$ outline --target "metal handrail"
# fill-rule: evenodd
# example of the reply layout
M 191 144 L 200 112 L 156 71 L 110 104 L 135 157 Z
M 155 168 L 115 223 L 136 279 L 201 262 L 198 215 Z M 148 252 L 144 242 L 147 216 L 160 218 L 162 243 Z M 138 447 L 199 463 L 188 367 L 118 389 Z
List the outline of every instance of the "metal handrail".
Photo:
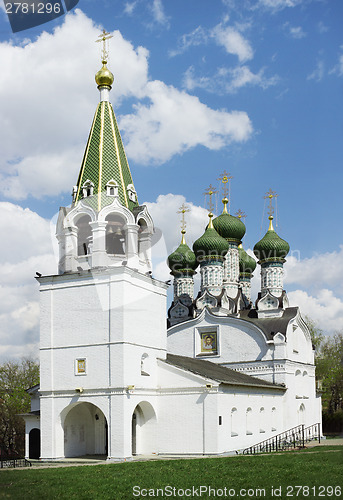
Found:
M 243 454 L 267 453 L 280 451 L 298 447 L 304 447 L 305 443 L 318 438 L 320 444 L 320 423 L 317 423 L 305 428 L 304 424 L 302 424 L 287 430 L 268 439 L 247 448 L 243 450 Z
M 28 460 L 24 458 L 7 458 L 1 457 L 0 460 L 0 468 L 8 468 L 27 467 L 31 467 L 32 463 Z

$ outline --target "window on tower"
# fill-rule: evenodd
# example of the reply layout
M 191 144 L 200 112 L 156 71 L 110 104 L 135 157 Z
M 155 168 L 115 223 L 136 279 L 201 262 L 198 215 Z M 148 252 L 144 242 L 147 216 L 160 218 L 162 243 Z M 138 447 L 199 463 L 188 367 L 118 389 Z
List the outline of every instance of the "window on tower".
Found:
M 106 188 L 106 192 L 107 196 L 113 196 L 111 197 L 118 196 L 118 185 L 114 179 L 112 179 L 107 183 Z
M 87 198 L 88 197 L 93 196 L 94 190 L 94 183 L 89 180 L 88 180 L 82 185 L 83 198 Z
M 76 225 L 78 229 L 78 256 L 88 255 L 90 253 L 89 248 L 90 243 L 91 245 L 92 239 L 92 233 L 90 225 L 91 219 L 89 215 L 83 215 L 77 220 Z

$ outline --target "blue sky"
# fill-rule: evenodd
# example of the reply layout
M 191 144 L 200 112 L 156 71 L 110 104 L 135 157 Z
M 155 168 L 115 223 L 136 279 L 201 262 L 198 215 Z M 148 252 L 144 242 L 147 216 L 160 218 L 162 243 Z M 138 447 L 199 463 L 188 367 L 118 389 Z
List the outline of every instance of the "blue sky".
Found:
M 66 16 L 36 28 L 13 34 L 4 11 L 0 9 L 0 54 L 2 65 L 0 80 L 0 110 L 2 121 L 0 172 L 0 225 L 4 243 L 0 256 L 3 280 L 0 290 L 1 343 L 0 356 L 20 355 L 28 348 L 35 352 L 38 339 L 38 307 L 36 286 L 32 279 L 33 272 L 54 273 L 55 260 L 52 256 L 49 222 L 60 206 L 69 204 L 71 189 L 76 180 L 98 96 L 93 76 L 100 66 L 99 44 L 93 43 L 103 27 L 111 33 L 109 66 L 115 77 L 111 98 L 119 123 L 140 202 L 147 202 L 155 221 L 165 236 L 157 252 L 156 276 L 167 280 L 164 258 L 179 242 L 178 208 L 184 200 L 193 209 L 188 217 L 188 243 L 200 236 L 206 218 L 203 193 L 210 183 L 219 187 L 217 179 L 225 169 L 232 174 L 231 195 L 232 213 L 241 208 L 247 215 L 244 248 L 251 249 L 264 233 L 267 225 L 263 195 L 271 188 L 278 193 L 278 233 L 291 245 L 292 253 L 286 265 L 285 287 L 289 292 L 292 305 L 299 305 L 328 332 L 343 328 L 343 238 L 339 223 L 342 218 L 341 189 L 343 182 L 342 164 L 343 92 L 343 5 L 341 0 L 101 0 L 80 0 L 78 6 Z M 256 271 L 254 290 L 257 291 L 259 277 Z

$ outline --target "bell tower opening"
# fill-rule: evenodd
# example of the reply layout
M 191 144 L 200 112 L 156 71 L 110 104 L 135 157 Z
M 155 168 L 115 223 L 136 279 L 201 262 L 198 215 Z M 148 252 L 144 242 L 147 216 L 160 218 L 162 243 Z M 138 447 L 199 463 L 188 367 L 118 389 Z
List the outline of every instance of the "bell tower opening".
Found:
M 107 254 L 114 255 L 126 255 L 126 241 L 125 232 L 124 228 L 125 224 L 122 218 L 115 214 L 109 214 L 106 218 L 107 225 L 106 228 L 106 250 Z
M 92 232 L 90 224 L 91 218 L 87 215 L 82 215 L 78 220 L 76 224 L 78 231 L 78 238 L 77 242 L 78 252 L 78 256 L 83 256 L 89 254 L 89 245 L 92 240 Z

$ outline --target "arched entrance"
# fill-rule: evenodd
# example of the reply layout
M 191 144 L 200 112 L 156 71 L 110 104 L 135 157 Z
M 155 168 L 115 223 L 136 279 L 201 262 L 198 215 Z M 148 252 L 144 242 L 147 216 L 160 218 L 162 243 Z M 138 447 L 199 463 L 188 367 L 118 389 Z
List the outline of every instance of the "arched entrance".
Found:
M 90 403 L 83 402 L 73 406 L 67 414 L 64 421 L 64 457 L 74 457 L 88 455 L 107 455 L 107 421 L 102 411 L 96 406 Z
M 157 441 L 156 430 L 156 414 L 151 404 L 147 402 L 141 402 L 135 409 L 132 416 L 132 455 L 148 454 L 157 453 L 156 446 Z
M 36 428 L 33 428 L 29 433 L 29 458 L 34 459 L 39 459 L 40 455 L 40 429 Z

